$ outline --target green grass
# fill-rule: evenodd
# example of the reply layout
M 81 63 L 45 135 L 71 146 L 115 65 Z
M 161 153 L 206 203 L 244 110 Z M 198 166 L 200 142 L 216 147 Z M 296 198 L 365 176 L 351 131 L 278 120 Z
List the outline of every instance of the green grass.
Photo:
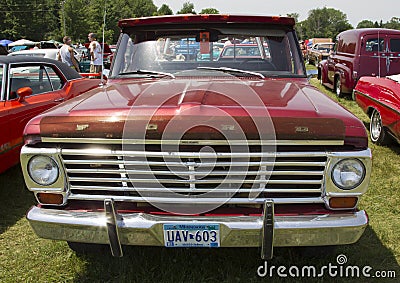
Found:
M 0 175 L 0 282 L 258 282 L 271 280 L 267 277 L 260 280 L 257 275 L 257 267 L 264 262 L 259 257 L 259 249 L 170 249 L 151 247 L 126 247 L 124 258 L 113 258 L 108 255 L 95 255 L 80 257 L 70 250 L 65 242 L 40 239 L 36 237 L 25 218 L 25 213 L 34 202 L 33 196 L 25 189 L 20 168 L 17 166 Z M 289 267 L 295 265 L 300 267 L 313 265 L 317 267 L 336 263 L 336 256 L 341 253 L 347 256 L 349 265 L 370 266 L 375 270 L 396 270 L 397 279 L 384 279 L 360 278 L 354 282 L 399 282 L 400 272 L 400 146 L 395 144 L 388 147 L 377 146 L 370 144 L 374 156 L 372 178 L 368 193 L 362 198 L 360 206 L 368 212 L 370 219 L 370 225 L 358 243 L 351 245 L 338 247 L 334 253 L 313 257 L 304 257 L 297 249 L 287 248 L 276 248 L 274 252 L 275 256 L 268 265 Z M 319 85 L 315 78 L 310 81 L 324 92 L 354 113 L 367 125 L 369 121 L 368 117 L 348 98 L 337 99 L 332 93 Z M 301 279 L 284 280 L 275 274 L 273 281 L 280 282 L 307 281 L 320 282 L 344 282 L 345 278 L 331 278 L 327 275 L 319 280 Z

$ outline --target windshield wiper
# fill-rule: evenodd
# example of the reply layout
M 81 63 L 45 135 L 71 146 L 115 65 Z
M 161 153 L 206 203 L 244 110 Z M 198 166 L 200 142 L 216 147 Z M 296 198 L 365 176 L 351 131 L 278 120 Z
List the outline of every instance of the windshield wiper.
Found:
M 125 72 L 120 73 L 117 75 L 128 75 L 132 74 L 147 75 L 155 75 L 164 76 L 168 76 L 174 79 L 175 79 L 175 76 L 173 74 L 165 72 L 154 71 L 148 70 L 139 70 L 139 69 L 135 71 Z
M 253 75 L 257 76 L 263 79 L 266 77 L 262 74 L 261 73 L 244 70 L 231 68 L 225 67 L 197 67 L 197 69 L 215 70 L 224 72 L 233 73 L 238 72 L 236 73 L 241 73 Z

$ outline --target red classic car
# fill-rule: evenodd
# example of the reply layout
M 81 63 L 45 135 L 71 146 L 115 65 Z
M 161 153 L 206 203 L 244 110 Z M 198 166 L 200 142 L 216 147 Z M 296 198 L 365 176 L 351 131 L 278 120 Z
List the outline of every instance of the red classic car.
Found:
M 400 143 L 400 75 L 392 75 L 394 76 L 380 77 L 362 77 L 358 82 L 353 93 L 353 97 L 357 103 L 371 119 L 370 126 L 370 135 L 372 142 L 382 145 L 389 143 L 392 137 Z
M 99 80 L 83 79 L 78 73 L 64 64 L 55 60 L 45 58 L 20 56 L 13 57 L 5 56 L 0 56 L 0 128 L 2 132 L 0 136 L 0 173 L 19 162 L 19 155 L 23 140 L 22 133 L 27 122 L 36 115 L 63 101 L 67 100 L 99 85 Z
M 176 15 L 120 20 L 121 33 L 109 77 L 105 86 L 90 91 L 32 119 L 25 129 L 26 142 L 21 152 L 21 163 L 27 188 L 34 193 L 38 203 L 29 210 L 27 218 L 36 233 L 40 237 L 67 241 L 73 250 L 80 252 L 97 249 L 99 244 L 108 245 L 114 257 L 123 255 L 122 245 L 164 246 L 170 248 L 260 247 L 261 258 L 271 258 L 275 246 L 323 246 L 349 244 L 358 241 L 368 223 L 366 211 L 357 209 L 358 201 L 368 188 L 371 168 L 371 152 L 368 147 L 368 137 L 363 123 L 352 114 L 309 84 L 294 27 L 294 18 L 280 17 L 225 15 Z M 190 56 L 181 61 L 170 55 L 174 43 L 189 39 L 197 40 L 201 52 L 213 54 L 212 45 L 227 38 L 254 39 L 254 52 L 268 46 L 269 53 L 251 58 L 200 61 Z

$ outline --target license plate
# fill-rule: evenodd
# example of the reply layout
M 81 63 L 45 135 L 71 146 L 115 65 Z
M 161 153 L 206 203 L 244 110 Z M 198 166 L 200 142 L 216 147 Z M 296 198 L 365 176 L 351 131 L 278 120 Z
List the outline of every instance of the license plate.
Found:
M 220 243 L 220 233 L 219 224 L 163 224 L 164 242 L 166 247 L 219 247 Z

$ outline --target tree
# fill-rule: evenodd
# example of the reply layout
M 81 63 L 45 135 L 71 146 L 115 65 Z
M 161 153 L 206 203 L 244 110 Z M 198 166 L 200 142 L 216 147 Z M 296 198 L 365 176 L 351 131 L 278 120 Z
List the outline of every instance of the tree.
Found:
M 117 42 L 120 33 L 120 29 L 117 24 L 119 20 L 126 18 L 152 16 L 157 14 L 157 9 L 152 0 L 114 0 L 112 1 L 107 1 L 107 9 L 105 31 L 105 41 L 109 43 L 113 42 Z M 87 8 L 88 12 L 87 13 L 90 19 L 91 31 L 101 34 L 104 14 L 104 2 L 102 1 L 90 0 L 90 3 Z
M 213 8 L 204 8 L 204 10 L 203 8 L 199 14 L 219 14 L 219 11 L 217 9 Z
M 374 23 L 372 21 L 368 20 L 364 20 L 360 21 L 357 25 L 357 28 L 372 28 L 374 27 Z
M 391 20 L 383 25 L 384 28 L 395 29 L 400 30 L 400 18 L 396 17 L 392 17 Z
M 29 1 L 9 0 L 0 2 L 0 10 L 3 12 L 0 20 L 0 34 L 2 38 L 14 39 L 27 38 L 37 41 L 45 39 L 53 31 L 59 28 L 59 16 L 58 12 L 60 9 L 60 3 L 53 0 Z
M 91 27 L 88 21 L 87 15 L 81 12 L 86 10 L 87 6 L 86 0 L 68 0 L 70 1 L 65 1 L 64 6 L 64 11 L 60 12 L 64 14 L 61 16 L 61 30 L 63 30 L 63 25 L 64 23 L 63 18 L 65 15 L 65 27 L 66 35 L 70 36 L 74 41 L 83 42 L 87 42 L 87 34 L 91 31 Z
M 325 37 L 334 39 L 337 34 L 345 30 L 353 28 L 348 22 L 346 14 L 340 11 L 333 8 L 327 8 L 325 7 L 320 9 L 319 8 L 311 10 L 308 17 L 302 24 L 303 31 L 307 39 L 308 38 L 321 37 Z
M 196 14 L 195 10 L 194 9 L 194 4 L 190 2 L 185 2 L 182 7 L 181 10 L 178 11 L 177 14 Z
M 157 15 L 173 15 L 173 11 L 171 9 L 167 4 L 163 4 L 157 11 Z

